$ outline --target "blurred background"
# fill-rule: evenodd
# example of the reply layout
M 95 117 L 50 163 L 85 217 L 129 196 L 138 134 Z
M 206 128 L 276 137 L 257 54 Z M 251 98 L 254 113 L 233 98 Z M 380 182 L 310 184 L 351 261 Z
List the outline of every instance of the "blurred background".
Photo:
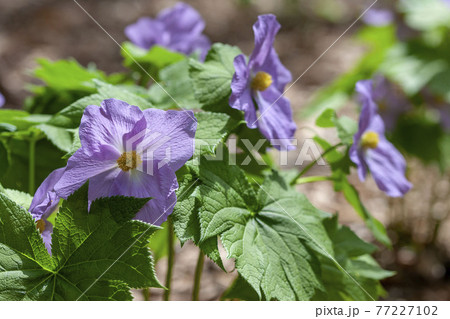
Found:
M 253 49 L 253 37 L 252 26 L 260 14 L 275 13 L 282 27 L 276 41 L 276 48 L 283 62 L 296 78 L 306 71 L 326 50 L 331 48 L 288 92 L 299 128 L 297 135 L 300 146 L 303 139 L 312 137 L 318 132 L 332 141 L 334 132 L 314 128 L 314 117 L 306 118 L 304 112 L 320 89 L 330 84 L 335 79 L 351 70 L 369 50 L 369 46 L 356 39 L 356 35 L 367 25 L 361 19 L 345 32 L 374 1 L 322 0 L 228 0 L 224 1 L 186 0 L 185 2 L 197 9 L 206 21 L 206 33 L 213 42 L 223 42 L 238 46 L 248 55 Z M 389 300 L 450 300 L 450 182 L 448 170 L 431 162 L 426 163 L 415 156 L 408 156 L 409 170 L 408 176 L 415 188 L 402 199 L 390 199 L 379 191 L 371 178 L 363 185 L 353 173 L 351 181 L 358 189 L 368 210 L 386 226 L 393 245 L 392 250 L 381 246 L 375 257 L 383 268 L 396 271 L 397 275 L 383 282 Z M 22 108 L 25 98 L 29 95 L 27 84 L 39 84 L 29 75 L 37 65 L 36 58 L 43 57 L 55 60 L 72 57 L 85 66 L 92 64 L 108 73 L 123 71 L 122 59 L 118 45 L 72 0 L 0 0 L 0 91 L 5 96 L 7 108 Z M 96 19 L 119 44 L 125 41 L 124 28 L 143 16 L 155 17 L 161 9 L 172 6 L 177 1 L 141 0 L 78 0 L 79 4 Z M 341 194 L 335 193 L 331 184 L 326 182 L 299 186 L 299 190 L 305 193 L 315 206 L 327 212 L 338 212 L 341 222 L 349 226 L 367 241 L 375 242 L 361 220 Z M 177 246 L 172 295 L 172 300 L 190 300 L 197 248 L 187 243 L 184 247 Z M 208 261 L 205 267 L 200 295 L 201 300 L 217 300 L 236 276 L 232 262 L 226 262 L 227 274 Z M 349 99 L 339 110 L 339 114 L 357 119 L 357 103 Z M 392 10 L 395 1 L 379 0 L 374 8 Z M 164 278 L 165 264 L 164 252 L 160 252 L 161 258 L 157 268 L 159 278 Z M 328 167 L 315 167 L 310 175 L 326 174 Z M 151 290 L 151 300 L 161 300 L 163 291 Z M 292 165 L 298 155 L 295 150 L 291 155 Z M 136 300 L 142 299 L 141 291 L 135 291 Z M 450 80 L 441 80 L 450 87 Z

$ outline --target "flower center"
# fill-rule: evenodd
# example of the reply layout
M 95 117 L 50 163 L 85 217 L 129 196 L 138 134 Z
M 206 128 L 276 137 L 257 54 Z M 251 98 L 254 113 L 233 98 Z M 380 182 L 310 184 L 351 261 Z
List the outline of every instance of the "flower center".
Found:
M 273 83 L 271 75 L 265 72 L 258 72 L 253 79 L 251 83 L 251 85 L 252 89 L 260 91 L 264 91 Z
M 42 234 L 45 230 L 46 227 L 45 222 L 45 221 L 41 219 L 36 222 L 36 227 L 39 231 Z
M 379 137 L 378 133 L 371 131 L 367 131 L 369 132 L 364 133 L 361 140 L 361 144 L 363 148 L 368 148 L 375 149 L 378 145 L 379 141 Z
M 121 169 L 126 172 L 132 169 L 135 169 L 142 161 L 141 157 L 135 152 L 137 151 L 132 151 L 130 152 L 125 152 L 117 159 L 117 163 L 120 169 Z

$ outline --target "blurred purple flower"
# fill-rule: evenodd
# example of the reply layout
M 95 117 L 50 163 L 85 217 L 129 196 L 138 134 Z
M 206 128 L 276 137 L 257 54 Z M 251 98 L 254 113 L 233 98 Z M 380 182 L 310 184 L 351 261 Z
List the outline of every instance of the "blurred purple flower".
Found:
M 234 61 L 235 72 L 231 85 L 232 92 L 229 102 L 230 106 L 239 110 L 244 111 L 246 123 L 249 128 L 254 128 L 258 127 L 261 132 L 272 144 L 276 149 L 290 150 L 295 147 L 290 143 L 294 136 L 296 128 L 289 100 L 282 95 L 286 84 L 292 80 L 291 74 L 282 64 L 273 46 L 275 38 L 280 26 L 274 15 L 263 15 L 258 17 L 258 21 L 254 24 L 253 28 L 255 35 L 255 48 L 247 63 L 246 58 L 243 54 L 236 57 Z
M 177 199 L 175 192 L 178 188 L 175 172 L 179 169 L 192 157 L 194 149 L 194 139 L 197 123 L 191 111 L 165 111 L 154 109 L 149 109 L 142 111 L 137 107 L 115 99 L 109 99 L 102 102 L 102 107 L 92 105 L 87 107 L 82 118 L 79 133 L 82 147 L 69 159 L 65 172 L 55 186 L 55 190 L 58 196 L 65 199 L 89 180 L 88 198 L 90 202 L 101 197 L 122 196 L 129 196 L 139 198 L 152 198 L 138 213 L 135 218 L 150 223 L 158 225 L 162 224 L 172 212 Z
M 384 122 L 387 131 L 392 131 L 395 127 L 399 117 L 408 111 L 412 108 L 411 104 L 399 88 L 382 76 L 376 76 L 374 80 L 372 95 L 374 100 L 378 107 L 378 111 Z
M 450 131 L 450 106 L 448 103 L 442 102 L 441 103 L 433 105 L 431 106 L 439 113 L 439 117 L 442 128 L 446 131 Z
M 393 11 L 386 9 L 371 9 L 364 15 L 362 19 L 366 24 L 379 27 L 388 25 L 394 22 L 395 18 Z
M 4 106 L 5 102 L 5 100 L 4 96 L 0 93 L 0 108 Z
M 359 129 L 354 138 L 354 143 L 350 150 L 350 158 L 358 166 L 358 174 L 361 181 L 365 181 L 367 173 L 369 169 L 379 189 L 383 191 L 388 195 L 392 197 L 400 197 L 404 195 L 411 189 L 412 185 L 405 177 L 406 166 L 406 162 L 404 158 L 396 148 L 385 138 L 384 134 L 385 130 L 383 120 L 377 113 L 377 108 L 373 96 L 373 82 L 369 80 L 357 82 L 356 89 L 359 94 L 363 105 L 359 122 Z
M 127 26 L 125 30 L 126 36 L 136 45 L 144 49 L 149 49 L 155 45 L 159 45 L 180 53 L 187 54 L 198 52 L 203 61 L 211 45 L 209 39 L 202 33 L 205 27 L 205 22 L 197 11 L 190 6 L 184 3 L 177 3 L 174 7 L 165 9 L 154 19 L 146 17 L 140 19 L 134 24 Z
M 36 222 L 37 227 L 41 234 L 46 247 L 49 253 L 51 254 L 51 235 L 53 231 L 53 226 L 47 219 L 55 210 L 59 204 L 60 198 L 56 193 L 54 189 L 56 183 L 59 181 L 63 174 L 65 168 L 61 168 L 54 171 L 45 179 L 36 192 L 31 203 L 29 210 Z

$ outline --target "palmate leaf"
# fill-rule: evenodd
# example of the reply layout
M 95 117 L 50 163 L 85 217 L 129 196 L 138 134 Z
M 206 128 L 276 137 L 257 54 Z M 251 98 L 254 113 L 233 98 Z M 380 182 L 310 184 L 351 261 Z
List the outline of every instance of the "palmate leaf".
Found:
M 161 287 L 155 275 L 152 259 L 147 247 L 149 238 L 158 227 L 137 221 L 130 220 L 147 200 L 121 197 L 102 199 L 93 202 L 88 214 L 87 189 L 86 185 L 69 198 L 59 210 L 52 239 L 52 257 L 48 254 L 37 230 L 31 215 L 4 195 L 0 193 L 0 279 L 0 300 L 131 300 L 130 288 Z
M 238 166 L 228 166 L 228 159 L 225 153 L 225 159 L 208 160 L 203 157 L 199 166 L 184 168 L 189 170 L 190 178 L 185 180 L 185 187 L 190 196 L 180 200 L 175 209 L 173 217 L 177 236 L 182 240 L 194 239 L 201 246 L 207 243 L 210 249 L 219 236 L 228 254 L 228 258 L 235 258 L 237 271 L 253 288 L 259 299 L 296 300 L 308 300 L 319 290 L 323 289 L 320 279 L 320 266 L 316 254 L 332 253 L 331 245 L 321 221 L 323 213 L 315 209 L 304 197 L 293 190 L 275 173 L 267 178 L 261 189 L 257 193 Z M 309 235 L 314 233 L 314 240 Z

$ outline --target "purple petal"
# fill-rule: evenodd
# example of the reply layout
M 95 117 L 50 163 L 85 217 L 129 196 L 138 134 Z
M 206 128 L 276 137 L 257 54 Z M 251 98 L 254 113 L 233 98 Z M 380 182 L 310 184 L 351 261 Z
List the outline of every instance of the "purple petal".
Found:
M 53 225 L 45 219 L 44 218 L 45 225 L 45 229 L 41 234 L 43 241 L 48 252 L 50 254 L 52 253 L 51 250 L 52 237 L 53 229 Z
M 285 87 L 288 83 L 292 81 L 292 77 L 291 73 L 281 62 L 274 48 L 272 48 L 268 57 L 265 61 L 261 67 L 253 69 L 253 73 L 254 72 L 264 71 L 272 76 L 273 84 L 277 89 L 278 91 L 283 92 Z
M 31 203 L 29 210 L 35 220 L 45 219 L 54 211 L 59 202 L 59 198 L 54 191 L 54 187 L 61 178 L 64 172 L 65 168 L 59 168 L 51 173 L 44 181 L 39 187 L 36 192 Z
M 363 16 L 363 20 L 366 24 L 374 26 L 385 26 L 390 24 L 394 22 L 395 17 L 393 12 L 391 10 L 383 9 L 371 9 Z
M 100 107 L 93 105 L 88 106 L 85 110 L 82 118 L 79 133 L 82 147 L 88 152 L 93 153 L 99 152 L 101 145 L 109 145 L 115 147 L 119 152 L 123 152 L 124 146 L 124 137 L 127 133 L 145 130 L 146 123 L 142 111 L 136 106 L 132 106 L 122 101 L 115 99 L 103 100 Z
M 254 24 L 253 28 L 255 36 L 255 47 L 253 52 L 249 59 L 249 63 L 250 69 L 259 68 L 263 66 L 266 60 L 270 55 L 272 50 L 276 34 L 279 32 L 280 26 L 275 16 L 271 14 L 263 15 L 258 17 L 258 21 Z
M 181 168 L 193 155 L 195 147 L 194 139 L 197 126 L 197 122 L 192 111 L 172 111 L 174 110 L 165 111 L 154 109 L 148 109 L 143 112 L 147 122 L 148 129 L 145 140 L 141 143 L 142 147 L 141 154 L 142 160 L 155 162 L 161 165 L 164 161 L 174 172 Z
M 279 150 L 291 150 L 295 148 L 291 142 L 294 137 L 297 126 L 293 120 L 293 116 L 289 100 L 284 97 L 272 86 L 264 91 L 257 91 L 255 98 L 261 115 L 258 121 L 258 127 L 262 134 L 270 141 L 273 146 Z
M 372 175 L 378 187 L 388 195 L 392 197 L 400 197 L 404 195 L 412 188 L 412 184 L 405 178 L 406 165 L 406 161 L 394 146 L 384 138 L 381 138 L 377 148 L 368 150 L 366 156 L 366 160 Z
M 0 108 L 4 106 L 5 102 L 5 100 L 4 96 L 0 93 Z
M 164 43 L 163 34 L 164 30 L 164 26 L 161 22 L 153 20 L 147 17 L 139 19 L 135 24 L 130 25 L 125 28 L 125 33 L 128 38 L 137 46 L 147 50 L 153 46 L 158 44 L 161 45 L 166 45 L 169 43 Z
M 171 213 L 176 202 L 175 190 L 178 189 L 178 185 L 175 173 L 166 165 L 160 168 L 157 167 L 157 164 L 154 164 L 152 175 L 141 172 L 137 170 L 133 170 L 128 172 L 121 172 L 117 177 L 111 189 L 110 196 L 120 195 L 141 198 L 153 197 L 136 216 L 135 218 L 152 224 L 161 225 Z
M 158 14 L 157 20 L 163 24 L 171 33 L 175 34 L 188 33 L 197 35 L 202 33 L 205 27 L 205 23 L 200 14 L 192 7 L 187 4 L 183 3 L 177 3 L 174 7 L 165 9 Z
M 91 178 L 117 167 L 117 160 L 121 154 L 111 148 L 105 147 L 103 152 L 91 154 L 87 153 L 83 148 L 79 149 L 68 161 L 67 167 L 61 178 L 54 187 L 57 194 L 59 197 L 66 199 L 84 184 Z
M 250 76 L 248 67 L 244 55 L 238 55 L 234 60 L 235 73 L 232 80 L 231 87 L 232 93 L 230 97 L 229 102 L 230 106 L 234 108 L 239 110 L 244 111 L 245 119 L 246 123 L 249 128 L 257 128 L 256 119 L 257 121 L 256 108 L 253 101 L 250 86 Z

